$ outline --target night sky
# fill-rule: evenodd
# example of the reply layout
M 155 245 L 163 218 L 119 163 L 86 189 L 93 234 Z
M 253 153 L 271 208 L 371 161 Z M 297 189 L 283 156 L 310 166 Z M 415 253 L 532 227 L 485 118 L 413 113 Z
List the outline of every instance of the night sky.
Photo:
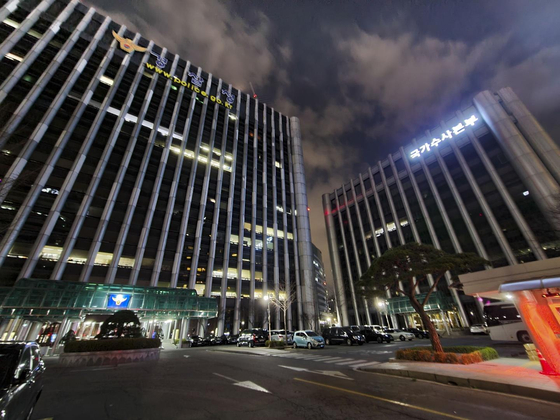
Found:
M 560 144 L 560 0 L 370 0 L 366 1 L 294 0 L 261 1 L 177 0 L 88 0 L 87 4 L 194 64 L 249 94 L 252 83 L 260 100 L 289 116 L 299 116 L 302 128 L 313 242 L 322 250 L 330 288 L 332 279 L 321 199 L 322 194 L 330 192 L 411 141 L 413 137 L 436 125 L 444 116 L 453 112 L 480 90 L 511 86 L 554 139 Z

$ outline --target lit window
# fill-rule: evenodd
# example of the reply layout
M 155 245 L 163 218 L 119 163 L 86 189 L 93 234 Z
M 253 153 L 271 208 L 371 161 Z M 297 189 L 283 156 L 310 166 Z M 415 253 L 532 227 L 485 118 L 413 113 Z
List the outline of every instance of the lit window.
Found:
M 5 55 L 5 57 L 13 61 L 17 61 L 19 62 L 23 61 L 23 58 L 14 54 L 10 53 L 9 53 Z
M 114 82 L 113 79 L 110 79 L 104 75 L 100 77 L 100 82 L 110 86 L 112 86 Z

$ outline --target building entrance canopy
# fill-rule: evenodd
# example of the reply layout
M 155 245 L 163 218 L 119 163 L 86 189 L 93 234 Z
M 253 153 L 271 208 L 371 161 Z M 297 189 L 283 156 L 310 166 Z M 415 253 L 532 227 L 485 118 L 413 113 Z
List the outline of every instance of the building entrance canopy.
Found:
M 0 287 L 0 318 L 16 318 L 21 317 L 45 321 L 59 321 L 65 318 L 78 318 L 87 314 L 110 314 L 118 310 L 127 309 L 136 312 L 139 318 L 161 319 L 180 318 L 213 318 L 217 316 L 218 305 L 216 299 L 197 296 L 196 291 L 191 289 L 147 287 L 113 284 L 99 284 L 22 278 L 12 287 Z
M 452 298 L 439 291 L 436 291 L 431 294 L 425 306 L 424 304 L 424 310 L 430 312 L 428 311 L 454 310 Z M 408 297 L 394 297 L 387 300 L 388 314 L 400 314 L 415 313 L 416 311 L 412 306 Z M 426 293 L 416 295 L 417 300 L 420 302 L 424 300 Z

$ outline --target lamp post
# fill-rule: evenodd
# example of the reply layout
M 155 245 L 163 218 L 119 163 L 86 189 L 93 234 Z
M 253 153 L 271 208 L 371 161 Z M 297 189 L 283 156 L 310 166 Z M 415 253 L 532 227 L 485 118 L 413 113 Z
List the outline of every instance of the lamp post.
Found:
M 270 300 L 268 295 L 266 295 L 265 294 L 264 299 L 267 303 L 267 309 L 268 327 L 267 325 L 268 333 L 268 338 L 269 342 L 271 340 L 270 323 Z

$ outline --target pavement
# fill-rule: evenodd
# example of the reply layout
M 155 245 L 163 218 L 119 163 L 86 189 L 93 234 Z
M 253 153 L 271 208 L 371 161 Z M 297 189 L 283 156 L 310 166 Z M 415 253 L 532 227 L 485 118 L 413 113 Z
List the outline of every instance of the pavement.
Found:
M 397 420 L 424 419 L 428 420 L 449 419 L 558 419 L 560 404 L 415 379 L 368 372 L 361 369 L 383 364 L 399 347 L 408 346 L 408 342 L 394 345 L 330 346 L 324 349 L 281 350 L 261 348 L 250 349 L 227 346 L 176 349 L 168 347 L 161 352 L 160 361 L 95 367 L 73 367 L 59 366 L 56 358 L 46 358 L 47 367 L 43 392 L 32 419 L 81 420 L 220 419 L 326 419 L 355 420 L 371 418 Z
M 560 402 L 560 377 L 549 376 L 540 374 L 541 368 L 540 363 L 524 359 L 506 358 L 500 358 L 495 360 L 469 365 L 461 365 L 393 360 L 389 362 L 360 367 L 360 369 L 374 373 L 379 373 L 431 381 L 465 387 L 533 398 L 554 402 Z

